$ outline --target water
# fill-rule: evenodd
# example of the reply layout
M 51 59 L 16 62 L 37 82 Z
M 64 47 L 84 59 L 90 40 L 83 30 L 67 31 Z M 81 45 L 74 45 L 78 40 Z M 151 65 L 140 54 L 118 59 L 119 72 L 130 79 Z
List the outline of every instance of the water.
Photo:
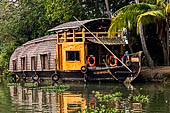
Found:
M 135 84 L 133 88 L 133 86 L 127 86 L 120 84 L 113 83 L 113 84 L 109 83 L 105 84 L 104 83 L 100 84 L 88 84 L 86 85 L 78 83 L 70 83 L 70 88 L 66 91 L 63 92 L 51 91 L 42 90 L 37 88 L 29 88 L 18 86 L 11 86 L 7 87 L 6 83 L 1 83 L 0 86 L 0 113 L 34 113 L 69 113 L 76 113 L 79 111 L 83 111 L 83 110 L 86 106 L 90 106 L 94 107 L 99 105 L 98 101 L 97 101 L 92 92 L 94 91 L 98 91 L 102 93 L 103 94 L 109 94 L 117 92 L 121 92 L 123 95 L 124 102 L 123 108 L 125 113 L 131 113 L 135 112 L 142 113 L 170 113 L 170 86 L 166 86 L 163 84 L 153 83 L 155 84 Z M 141 103 L 131 101 L 131 97 L 137 96 L 138 95 L 149 95 L 149 97 L 150 103 L 146 103 L 140 104 Z M 114 107 L 118 107 L 121 105 L 117 105 Z

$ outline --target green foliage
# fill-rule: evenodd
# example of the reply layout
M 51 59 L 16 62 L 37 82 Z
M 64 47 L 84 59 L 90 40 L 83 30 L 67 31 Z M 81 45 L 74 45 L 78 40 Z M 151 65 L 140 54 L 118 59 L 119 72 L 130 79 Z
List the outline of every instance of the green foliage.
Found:
M 162 18 L 160 19 L 165 19 L 165 13 L 161 10 L 158 10 L 154 11 L 149 11 L 142 14 L 138 16 L 137 27 L 137 32 L 139 35 L 139 23 L 142 22 L 145 26 L 146 24 L 155 23 L 158 19 Z
M 118 92 L 117 92 L 113 94 L 104 95 L 97 91 L 95 92 L 96 91 L 91 92 L 96 95 L 95 96 L 99 101 L 103 102 L 116 101 L 120 101 L 118 100 L 122 99 L 122 93 Z
M 62 92 L 69 89 L 70 87 L 67 85 L 56 85 L 56 84 L 53 86 L 48 86 L 40 87 L 41 90 L 46 90 L 49 91 L 47 90 L 55 91 Z
M 45 19 L 43 14 L 45 10 L 43 12 L 43 7 L 41 4 L 37 5 L 34 5 L 38 3 L 34 0 L 26 1 L 28 0 L 19 0 L 16 2 L 9 2 L 11 1 L 2 2 L 0 5 L 0 10 L 1 8 L 0 15 L 0 72 L 1 74 L 4 73 L 5 75 L 8 70 L 9 60 L 12 53 L 15 49 L 16 48 L 25 42 L 34 38 L 44 35 L 48 28 L 48 26 L 45 27 L 44 23 L 48 24 L 46 19 L 45 21 Z M 43 23 L 41 22 L 43 19 Z
M 14 86 L 21 86 L 21 84 L 19 83 L 7 83 L 7 87 Z
M 0 43 L 0 73 L 4 75 L 8 73 L 8 67 L 9 63 L 8 63 L 10 59 L 10 57 L 9 57 L 12 53 L 16 47 L 13 42 L 9 43 Z
M 118 29 L 122 29 L 124 27 L 129 27 L 131 29 L 137 27 L 137 26 L 141 20 L 144 25 L 149 23 L 154 22 L 153 19 L 161 18 L 164 17 L 164 13 L 162 11 L 158 10 L 157 11 L 157 6 L 155 5 L 153 5 L 145 3 L 140 3 L 138 4 L 131 4 L 126 6 L 122 8 L 117 11 L 116 10 L 116 15 L 113 15 L 112 23 L 109 29 L 109 34 L 110 36 L 114 34 Z M 157 18 L 152 18 L 155 17 Z
M 32 83 L 24 83 L 24 87 L 34 87 L 38 86 L 38 83 L 36 82 Z
M 82 12 L 83 10 L 80 4 L 78 4 L 80 3 L 74 0 L 50 0 L 48 1 L 43 1 L 43 4 L 46 10 L 46 11 L 45 15 L 48 20 L 51 20 L 48 22 L 52 23 L 50 22 L 55 22 L 62 23 L 67 22 L 71 20 L 74 20 L 73 16 L 80 17 L 80 18 L 84 16 Z M 42 1 L 42 0 L 38 0 L 40 4 Z
M 149 103 L 150 102 L 149 99 L 149 95 L 145 96 L 146 95 L 137 95 L 139 96 L 134 96 L 133 99 L 133 101 L 141 103 Z
M 98 108 L 97 106 L 95 109 L 90 107 L 86 108 L 85 109 L 83 113 L 117 113 L 116 109 L 114 108 L 107 108 L 107 106 L 100 104 Z M 124 111 L 119 112 L 122 113 L 124 113 Z M 77 113 L 82 113 L 80 111 Z
M 157 0 L 141 0 L 141 2 L 146 3 L 152 4 L 156 4 Z
M 164 84 L 166 85 L 170 85 L 170 81 L 165 81 Z
M 141 0 L 144 2 L 142 3 L 136 4 L 136 3 L 125 6 L 115 12 L 116 15 L 113 15 L 112 19 L 112 23 L 110 28 L 109 31 L 109 36 L 114 35 L 115 33 L 118 29 L 122 29 L 123 27 L 127 28 L 128 26 L 131 30 L 133 28 L 137 28 L 137 32 L 139 35 L 139 24 L 141 21 L 143 25 L 150 24 L 150 23 L 154 23 L 158 22 L 159 19 L 165 20 L 167 15 L 170 11 L 170 6 L 168 2 L 168 0 L 157 0 L 153 1 L 145 0 Z
M 42 86 L 38 87 L 38 84 L 37 82 L 33 83 L 23 83 L 25 84 L 17 83 L 9 83 L 11 82 L 7 83 L 7 85 L 8 87 L 13 86 L 17 86 L 15 87 L 20 86 L 22 86 L 30 88 L 35 87 L 37 87 L 42 90 L 51 91 L 53 91 L 62 92 L 67 90 L 71 87 L 68 85 L 60 85 L 56 84 L 52 86 L 53 85 L 48 86 L 50 85 L 44 86 Z
M 124 113 L 125 111 L 125 106 L 129 105 L 130 103 L 134 104 L 132 103 L 137 103 L 142 104 L 151 102 L 150 101 L 148 94 L 147 96 L 143 95 L 133 96 L 132 95 L 127 97 L 123 97 L 123 94 L 119 92 L 115 92 L 114 94 L 103 94 L 98 91 L 92 91 L 92 93 L 93 93 L 95 97 L 98 101 L 97 101 L 99 104 L 96 103 L 97 106 L 93 107 L 95 106 L 89 106 L 85 108 L 83 113 Z M 80 112 L 81 111 L 77 112 L 80 113 Z

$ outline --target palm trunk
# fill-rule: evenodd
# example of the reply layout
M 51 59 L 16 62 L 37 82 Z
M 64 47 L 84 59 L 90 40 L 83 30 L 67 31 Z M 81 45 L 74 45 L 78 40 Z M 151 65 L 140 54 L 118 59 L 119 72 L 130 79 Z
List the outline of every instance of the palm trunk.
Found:
M 158 26 L 160 30 L 159 31 L 159 38 L 161 41 L 163 53 L 163 57 L 164 63 L 163 61 L 164 65 L 165 65 L 167 61 L 166 60 L 167 55 L 166 48 L 166 42 L 165 38 L 162 38 L 166 36 L 163 36 L 164 32 L 163 27 L 164 26 L 162 21 L 159 21 L 160 25 Z
M 140 36 L 142 47 L 143 50 L 145 55 L 146 55 L 146 58 L 148 62 L 148 65 L 151 67 L 153 67 L 153 61 L 150 55 L 146 46 L 145 37 L 144 39 L 143 29 L 142 22 L 140 22 L 139 25 Z M 139 3 L 139 0 L 135 0 L 136 3 Z
M 136 3 L 139 3 L 139 0 L 135 0 Z
M 109 9 L 109 5 L 108 0 L 105 0 L 106 7 L 109 19 L 110 18 L 111 20 L 111 14 Z
M 161 29 L 157 31 L 159 32 L 159 38 L 161 41 L 163 53 L 163 62 L 164 60 L 163 64 L 166 65 L 168 65 L 167 61 L 168 62 L 169 62 L 168 59 L 170 57 L 166 57 L 168 56 L 167 45 L 170 45 L 167 43 L 170 43 L 166 40 L 170 37 L 167 36 L 169 36 L 169 32 L 167 31 L 168 30 L 164 30 L 164 24 L 162 20 L 158 22 L 159 24 L 158 29 Z M 167 24 L 166 26 L 166 29 L 168 28 Z M 165 34 L 166 31 L 168 32 L 166 33 Z
M 146 46 L 145 37 L 144 39 L 143 29 L 141 21 L 139 25 L 140 36 L 142 47 L 143 50 L 145 55 L 146 55 L 146 58 L 148 62 L 149 67 L 153 67 L 153 61 L 150 55 Z
M 162 38 L 162 44 L 163 52 L 164 64 L 165 66 L 167 63 L 167 56 L 166 43 L 166 39 L 164 38 Z M 164 37 L 166 37 L 165 35 Z
M 126 35 L 128 42 L 128 46 L 130 50 L 131 53 L 133 53 L 132 42 L 131 42 L 129 29 L 127 26 L 127 35 Z
M 167 34 L 166 43 L 167 41 L 166 45 L 167 47 L 166 52 L 167 54 L 166 59 L 167 63 L 166 63 L 169 67 L 169 18 L 168 16 L 166 22 L 167 20 L 166 24 L 167 23 L 166 25 L 167 29 Z

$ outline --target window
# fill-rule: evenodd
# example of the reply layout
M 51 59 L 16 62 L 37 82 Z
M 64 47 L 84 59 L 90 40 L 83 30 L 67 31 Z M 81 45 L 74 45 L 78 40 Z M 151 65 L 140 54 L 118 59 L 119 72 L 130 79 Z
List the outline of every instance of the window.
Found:
M 80 51 L 66 51 L 66 60 L 69 61 L 80 61 Z
M 13 70 L 17 70 L 17 64 L 16 60 L 13 60 Z
M 26 57 L 21 57 L 21 68 L 22 70 L 26 70 Z
M 43 69 L 48 69 L 48 55 L 46 54 L 42 54 L 44 55 L 40 55 L 41 63 L 42 70 Z
M 36 58 L 35 57 L 31 57 L 31 70 L 36 70 Z

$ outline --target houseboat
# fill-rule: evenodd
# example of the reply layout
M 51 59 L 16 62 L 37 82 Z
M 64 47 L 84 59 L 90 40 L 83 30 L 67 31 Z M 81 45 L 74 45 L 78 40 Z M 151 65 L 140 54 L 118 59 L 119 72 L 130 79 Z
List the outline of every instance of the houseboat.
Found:
M 127 52 L 124 51 L 125 42 L 122 38 L 122 32 L 117 32 L 115 36 L 108 37 L 108 30 L 111 23 L 110 19 L 101 18 L 99 19 L 93 19 L 89 20 L 68 22 L 57 26 L 48 31 L 54 34 L 49 35 L 29 41 L 24 44 L 16 49 L 12 55 L 10 59 L 9 71 L 12 72 L 13 79 L 20 78 L 26 80 L 29 76 L 35 81 L 42 79 L 49 78 L 56 82 L 56 81 L 61 80 L 63 81 L 68 80 L 74 81 L 72 80 L 93 81 L 116 81 L 123 81 L 127 80 L 132 81 L 137 77 L 140 72 L 141 68 L 141 52 L 136 53 L 132 54 L 123 54 Z

